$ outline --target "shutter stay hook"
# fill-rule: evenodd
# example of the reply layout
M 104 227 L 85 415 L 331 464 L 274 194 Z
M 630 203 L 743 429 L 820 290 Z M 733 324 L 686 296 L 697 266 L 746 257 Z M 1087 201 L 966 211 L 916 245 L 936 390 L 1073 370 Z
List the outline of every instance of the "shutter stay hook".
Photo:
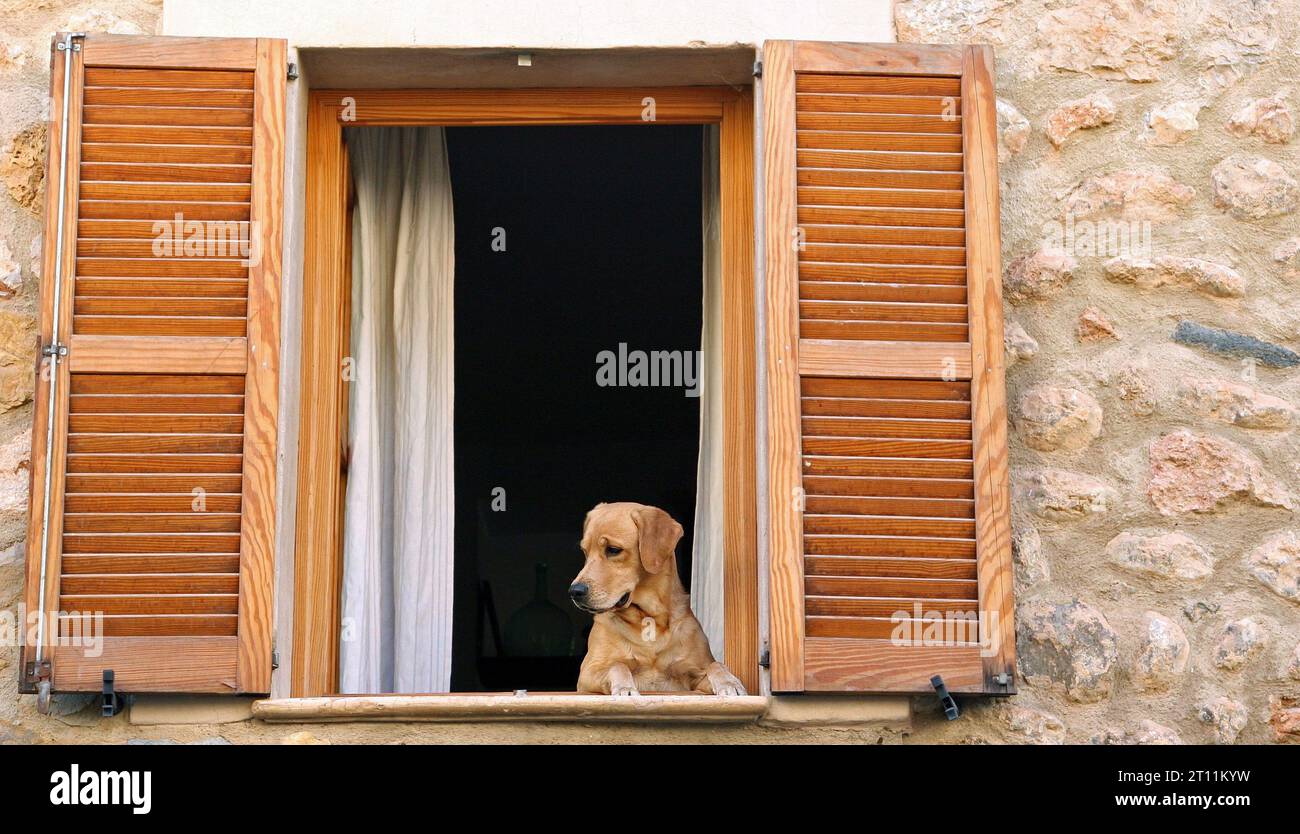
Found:
M 941 675 L 936 675 L 931 678 L 931 683 L 935 690 L 939 698 L 940 704 L 948 721 L 956 720 L 960 715 L 960 710 L 955 700 L 947 688 Z
M 35 666 L 38 670 L 43 667 L 46 632 L 46 591 L 49 554 L 51 491 L 53 468 L 52 456 L 56 429 L 54 425 L 59 377 L 57 364 L 68 355 L 68 347 L 60 341 L 60 326 L 64 254 L 65 227 L 71 78 L 73 67 L 73 52 L 80 52 L 86 33 L 65 33 L 63 40 L 55 46 L 64 56 L 62 109 L 60 131 L 60 157 L 57 184 L 58 189 L 53 297 L 50 343 L 42 348 L 42 355 L 49 358 L 50 366 L 45 447 L 45 462 L 39 580 Z M 51 680 L 48 675 L 40 678 L 38 684 L 38 704 L 43 702 L 48 706 Z
M 102 671 L 101 717 L 112 717 L 121 712 L 124 706 L 124 699 L 115 689 L 115 672 L 111 669 L 106 669 Z

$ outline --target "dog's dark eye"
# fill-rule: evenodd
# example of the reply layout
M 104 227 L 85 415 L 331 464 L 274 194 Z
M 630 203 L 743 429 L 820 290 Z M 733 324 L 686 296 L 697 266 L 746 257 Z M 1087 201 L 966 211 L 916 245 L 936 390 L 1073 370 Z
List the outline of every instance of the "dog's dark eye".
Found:
M 605 553 L 607 557 L 612 557 L 617 556 L 622 553 L 623 549 L 620 547 L 609 545 L 605 547 Z

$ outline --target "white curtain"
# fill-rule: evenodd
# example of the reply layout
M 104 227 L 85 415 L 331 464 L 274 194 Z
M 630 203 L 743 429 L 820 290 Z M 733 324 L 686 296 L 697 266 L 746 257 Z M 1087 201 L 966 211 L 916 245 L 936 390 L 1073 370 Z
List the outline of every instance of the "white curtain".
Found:
M 724 551 L 723 547 L 724 477 L 723 335 L 720 236 L 719 130 L 716 124 L 705 128 L 702 189 L 703 271 L 703 306 L 700 426 L 696 505 L 693 538 L 691 593 L 692 608 L 708 639 L 715 658 L 722 659 L 724 632 Z
M 446 692 L 450 683 L 454 530 L 453 405 L 454 248 L 452 198 L 444 133 L 441 128 L 349 128 L 347 138 L 356 197 L 353 219 L 351 356 L 352 392 L 349 419 L 350 458 L 345 503 L 340 687 L 343 693 Z

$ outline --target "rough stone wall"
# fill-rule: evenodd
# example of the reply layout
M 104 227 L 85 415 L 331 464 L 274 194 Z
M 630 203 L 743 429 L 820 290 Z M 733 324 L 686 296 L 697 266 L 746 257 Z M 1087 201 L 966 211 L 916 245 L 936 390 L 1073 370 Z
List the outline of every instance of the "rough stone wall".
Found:
M 1300 3 L 1295 0 L 907 0 L 894 4 L 900 42 L 989 42 L 997 49 L 1004 276 L 1021 695 L 1011 701 L 971 708 L 964 720 L 940 728 L 919 715 L 914 739 L 1127 743 L 1299 741 L 1294 697 L 1300 690 L 1300 416 L 1300 300 L 1300 150 L 1294 85 L 1300 76 Z
M 943 722 L 932 698 L 917 698 L 912 733 L 882 733 L 885 741 L 938 742 L 1232 743 L 1300 740 L 1300 435 L 1300 301 L 1300 144 L 1294 139 L 1300 66 L 1300 0 L 899 0 L 894 13 L 900 42 L 988 42 L 997 47 L 1008 362 L 1022 694 L 1008 701 L 966 701 L 963 719 Z M 0 0 L 0 554 L 0 607 L 16 610 L 20 594 L 29 460 L 35 300 L 39 269 L 49 33 L 58 30 L 155 32 L 161 8 L 156 0 L 96 0 L 88 3 Z M 36 715 L 30 698 L 16 696 L 15 649 L 0 646 L 0 741 L 503 741 L 864 742 L 882 737 L 879 731 L 496 725 L 271 727 L 252 722 L 217 726 L 133 727 L 120 718 L 102 722 L 81 698 L 60 698 L 53 718 Z

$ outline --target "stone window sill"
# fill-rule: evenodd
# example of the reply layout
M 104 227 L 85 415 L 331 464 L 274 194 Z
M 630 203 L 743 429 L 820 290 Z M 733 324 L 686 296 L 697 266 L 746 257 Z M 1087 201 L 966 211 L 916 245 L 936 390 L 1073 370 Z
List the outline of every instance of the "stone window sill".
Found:
M 347 695 L 259 700 L 252 704 L 252 717 L 270 723 L 406 722 L 532 721 L 754 723 L 765 715 L 770 699 L 764 696 L 723 697 L 688 694 L 650 694 L 628 697 L 558 693 L 518 694 Z

